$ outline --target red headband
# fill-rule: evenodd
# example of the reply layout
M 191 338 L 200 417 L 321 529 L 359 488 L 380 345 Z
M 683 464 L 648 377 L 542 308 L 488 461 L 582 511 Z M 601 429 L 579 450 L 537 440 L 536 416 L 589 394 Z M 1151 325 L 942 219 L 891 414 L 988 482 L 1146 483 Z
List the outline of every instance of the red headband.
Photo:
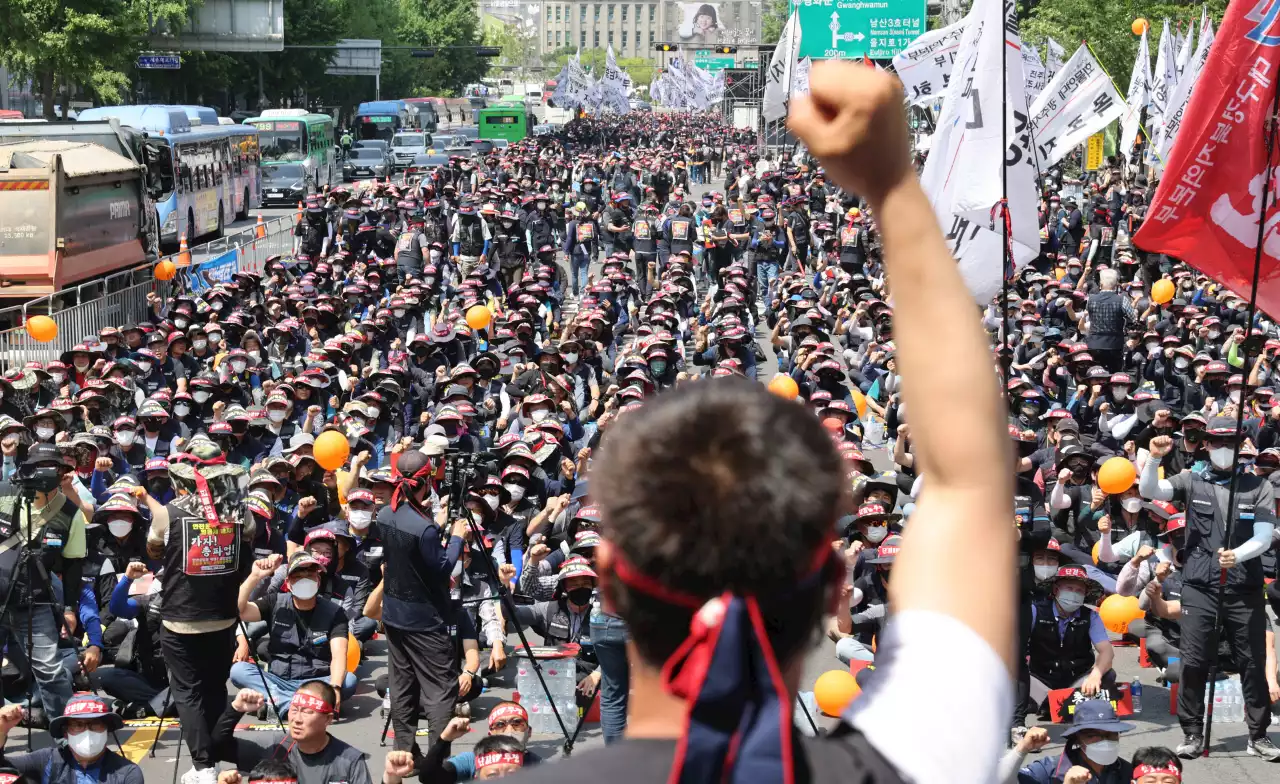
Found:
M 1173 762 L 1169 762 L 1165 766 L 1159 767 L 1149 764 L 1138 765 L 1133 769 L 1132 778 L 1134 782 L 1140 781 L 1144 776 L 1151 775 L 1167 774 L 1175 776 L 1179 782 L 1182 780 L 1182 773 Z
M 528 713 L 521 705 L 512 703 L 499 706 L 492 711 L 488 718 L 488 723 L 490 727 L 497 721 L 511 717 L 518 717 L 528 722 Z
M 476 756 L 474 760 L 476 771 L 497 764 L 511 764 L 523 766 L 524 760 L 524 756 L 523 752 L 494 752 Z
M 295 694 L 291 702 L 291 708 L 307 708 L 313 710 L 318 713 L 329 714 L 333 712 L 332 706 L 324 700 L 311 694 L 299 692 Z

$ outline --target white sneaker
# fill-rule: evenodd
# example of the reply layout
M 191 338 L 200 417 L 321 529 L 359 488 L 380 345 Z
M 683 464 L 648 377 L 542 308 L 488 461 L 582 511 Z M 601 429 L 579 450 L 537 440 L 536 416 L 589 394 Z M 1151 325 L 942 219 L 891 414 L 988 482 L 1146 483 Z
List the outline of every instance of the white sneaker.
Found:
M 217 767 L 212 767 L 201 769 L 193 767 L 186 772 L 181 777 L 182 784 L 217 784 L 218 776 L 219 772 Z

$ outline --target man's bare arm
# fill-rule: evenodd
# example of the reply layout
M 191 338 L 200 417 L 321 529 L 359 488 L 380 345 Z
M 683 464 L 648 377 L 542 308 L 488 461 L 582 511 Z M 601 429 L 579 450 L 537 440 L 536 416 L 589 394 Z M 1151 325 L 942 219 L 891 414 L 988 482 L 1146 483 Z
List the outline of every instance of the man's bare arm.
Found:
M 894 567 L 892 601 L 896 611 L 927 610 L 952 616 L 978 633 L 1010 665 L 1013 657 L 1015 544 L 1012 534 L 1012 462 L 992 354 L 979 323 L 975 306 L 948 250 L 933 211 L 910 166 L 901 84 L 889 74 L 851 63 L 827 62 L 813 68 L 809 96 L 793 100 L 789 125 L 842 186 L 868 197 L 879 220 L 888 275 L 894 291 L 896 354 L 904 398 L 911 415 L 912 446 L 922 472 L 929 477 Z M 954 591 L 949 564 L 979 562 L 991 566 L 971 575 L 966 592 Z

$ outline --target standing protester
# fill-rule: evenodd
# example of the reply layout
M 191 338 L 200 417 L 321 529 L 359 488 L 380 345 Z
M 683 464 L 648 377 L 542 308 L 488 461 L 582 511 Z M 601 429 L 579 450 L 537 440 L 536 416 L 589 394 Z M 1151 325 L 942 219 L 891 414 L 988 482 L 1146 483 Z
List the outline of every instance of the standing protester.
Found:
M 424 706 L 429 729 L 428 747 L 435 743 L 449 719 L 458 692 L 457 669 L 453 638 L 450 632 L 455 613 L 449 594 L 451 575 L 459 559 L 464 538 L 469 533 L 465 519 L 454 520 L 447 544 L 441 545 L 441 531 L 448 522 L 448 507 L 435 495 L 433 483 L 438 461 L 417 450 L 401 454 L 396 467 L 400 476 L 390 504 L 382 508 L 377 517 L 378 532 L 385 547 L 385 593 L 383 615 L 389 646 L 391 716 L 397 750 L 419 751 L 415 739 L 420 708 Z M 439 505 L 433 520 L 432 505 Z

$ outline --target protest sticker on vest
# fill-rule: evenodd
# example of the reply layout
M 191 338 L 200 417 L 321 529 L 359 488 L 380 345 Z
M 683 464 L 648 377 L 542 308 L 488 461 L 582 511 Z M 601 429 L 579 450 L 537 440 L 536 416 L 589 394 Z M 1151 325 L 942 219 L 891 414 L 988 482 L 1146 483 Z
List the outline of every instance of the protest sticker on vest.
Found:
M 731 223 L 738 225 L 745 223 L 743 210 L 736 208 L 728 210 L 728 216 Z
M 594 238 L 594 231 L 595 227 L 593 223 L 586 222 L 588 223 L 579 223 L 577 227 L 577 237 L 579 242 L 585 242 Z
M 183 526 L 185 554 L 183 568 L 184 573 L 194 576 L 209 576 L 229 574 L 235 572 L 239 559 L 239 529 L 234 523 L 218 520 L 211 522 L 202 518 L 189 518 Z
M 651 237 L 651 233 L 650 224 L 646 221 L 637 221 L 633 226 L 633 232 L 636 239 L 643 240 L 649 240 Z
M 688 237 L 688 233 L 689 225 L 688 221 L 672 221 L 671 226 L 672 238 L 679 240 L 686 240 Z
M 860 233 L 860 229 L 852 226 L 847 226 L 842 228 L 841 233 L 841 246 L 857 246 Z

